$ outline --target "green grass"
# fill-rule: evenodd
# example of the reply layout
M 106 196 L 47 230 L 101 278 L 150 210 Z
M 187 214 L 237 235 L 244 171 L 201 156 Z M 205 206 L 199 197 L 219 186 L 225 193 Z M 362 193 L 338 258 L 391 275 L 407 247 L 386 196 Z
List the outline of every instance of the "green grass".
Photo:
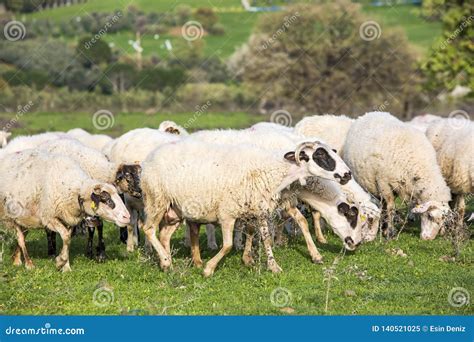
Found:
M 202 115 L 191 113 L 166 114 L 162 113 L 152 115 L 148 115 L 141 113 L 120 113 L 115 116 L 115 122 L 113 126 L 106 130 L 99 130 L 94 127 L 93 120 L 93 113 L 76 113 L 28 113 L 19 119 L 19 127 L 12 129 L 14 135 L 34 134 L 47 131 L 66 131 L 73 128 L 80 127 L 85 129 L 91 132 L 108 134 L 112 136 L 117 136 L 132 129 L 144 127 L 158 127 L 161 122 L 165 120 L 172 120 L 181 125 L 186 125 L 192 131 L 199 129 L 226 128 L 243 128 L 251 126 L 254 123 L 264 120 L 265 117 L 240 112 L 234 113 L 203 113 Z M 0 121 L 2 127 L 16 116 L 11 113 L 0 113 Z
M 387 243 L 378 241 L 361 246 L 356 252 L 341 254 L 341 243 L 337 237 L 329 233 L 329 244 L 317 245 L 324 258 L 324 265 L 312 264 L 302 237 L 292 238 L 286 247 L 274 248 L 276 258 L 285 272 L 275 276 L 266 270 L 263 256 L 254 268 L 247 268 L 240 262 L 241 252 L 234 251 L 221 262 L 212 279 L 204 278 L 200 270 L 191 266 L 188 249 L 183 246 L 182 230 L 177 233 L 172 241 L 174 260 L 172 271 L 165 273 L 160 270 L 156 256 L 146 254 L 142 248 L 128 255 L 124 245 L 118 242 L 118 231 L 110 225 L 105 228 L 108 261 L 99 264 L 85 257 L 85 238 L 81 236 L 73 238 L 71 256 L 73 272 L 63 274 L 55 270 L 55 263 L 46 256 L 46 239 L 43 231 L 33 231 L 27 238 L 28 249 L 36 267 L 33 271 L 11 265 L 9 255 L 12 250 L 12 244 L 6 245 L 0 277 L 0 309 L 3 314 L 93 314 L 128 315 L 227 314 L 255 314 L 276 315 L 289 314 L 363 314 L 474 314 L 472 305 L 459 308 L 452 307 L 447 300 L 449 291 L 455 287 L 463 287 L 472 294 L 474 290 L 473 257 L 473 245 L 471 241 L 458 262 L 448 263 L 438 259 L 452 251 L 449 242 L 440 238 L 429 242 L 419 240 L 417 229 L 411 229 L 401 234 L 399 240 Z M 104 286 L 113 292 L 114 301 L 103 307 L 95 305 L 93 300 L 94 290 Z M 324 311 L 328 283 L 324 281 L 324 268 L 331 266 L 337 257 L 341 258 L 335 268 L 336 279 L 332 280 L 329 292 L 329 309 Z M 280 308 L 271 303 L 271 294 L 280 288 L 289 291 L 288 301 Z M 205 248 L 205 235 L 201 237 L 204 261 L 215 255 Z M 386 251 L 400 247 L 408 257 L 394 256 Z

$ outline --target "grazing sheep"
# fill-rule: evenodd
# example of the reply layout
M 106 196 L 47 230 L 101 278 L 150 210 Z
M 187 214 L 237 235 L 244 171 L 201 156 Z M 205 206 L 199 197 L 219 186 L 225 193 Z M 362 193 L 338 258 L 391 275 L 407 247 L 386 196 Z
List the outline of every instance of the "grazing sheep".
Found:
M 4 148 L 7 144 L 7 141 L 10 136 L 11 136 L 11 132 L 0 131 L 0 147 Z
M 437 163 L 435 150 L 423 133 L 407 124 L 400 121 L 388 113 L 378 112 L 371 112 L 357 119 L 351 126 L 348 132 L 344 147 L 344 159 L 353 172 L 356 180 L 373 194 L 381 197 L 384 201 L 384 207 L 387 218 L 385 232 L 389 237 L 393 232 L 393 214 L 395 207 L 395 196 L 416 205 L 412 212 L 421 214 L 422 220 L 421 239 L 434 239 L 445 222 L 447 216 L 450 212 L 448 203 L 451 199 L 450 192 Z
M 24 234 L 26 230 L 45 227 L 60 234 L 63 241 L 62 251 L 56 259 L 56 266 L 63 271 L 70 271 L 69 258 L 69 248 L 71 237 L 72 227 L 80 223 L 86 215 L 91 216 L 99 216 L 120 226 L 128 224 L 130 217 L 114 186 L 93 179 L 86 174 L 74 160 L 65 156 L 50 154 L 37 150 L 27 150 L 21 152 L 3 155 L 0 160 L 1 165 L 0 176 L 0 219 L 6 226 L 16 230 L 19 245 L 27 268 L 32 268 L 33 264 L 26 249 Z M 18 248 L 13 260 L 16 265 L 21 264 L 21 254 Z
M 166 120 L 168 121 L 163 121 L 159 126 L 158 130 L 164 132 L 172 134 L 185 136 L 189 135 L 185 128 L 172 121 Z
M 276 129 L 272 129 L 270 125 L 266 129 L 254 130 L 250 129 L 244 130 L 218 130 L 202 131 L 192 134 L 192 138 L 211 143 L 230 144 L 236 144 L 245 143 L 269 150 L 291 149 L 304 138 L 297 134 Z M 359 184 L 351 179 L 349 171 L 342 176 L 335 174 L 338 178 L 341 184 L 342 190 L 347 194 L 347 200 L 357 205 L 360 209 L 361 221 L 366 221 L 362 225 L 362 233 L 364 237 L 364 241 L 370 241 L 374 239 L 378 230 L 380 218 L 380 210 L 371 195 L 361 188 Z M 315 230 L 318 241 L 325 243 L 319 222 L 320 213 L 314 215 Z M 326 164 L 345 165 L 344 161 L 328 148 L 331 154 L 332 161 Z M 240 230 L 236 230 L 236 244 L 241 241 Z M 332 227 L 337 230 L 337 225 Z M 323 217 L 328 217 L 326 213 Z
M 178 217 L 193 223 L 220 223 L 223 234 L 223 246 L 219 253 L 207 263 L 204 272 L 205 276 L 212 275 L 217 264 L 231 249 L 234 225 L 237 219 L 250 218 L 258 222 L 268 259 L 268 267 L 273 272 L 282 271 L 273 257 L 267 223 L 268 216 L 276 209 L 280 200 L 280 192 L 297 180 L 303 183 L 310 176 L 321 176 L 334 179 L 334 173 L 349 171 L 343 167 L 330 171 L 326 170 L 316 162 L 323 149 L 325 154 L 329 153 L 324 145 L 317 143 L 304 142 L 285 154 L 271 152 L 249 145 L 238 146 L 211 144 L 192 138 L 176 143 L 164 145 L 152 152 L 142 165 L 142 188 L 144 195 L 146 218 L 144 229 L 146 236 L 160 256 L 162 269 L 171 265 L 171 256 L 156 237 L 156 228 L 168 212 L 174 211 Z M 196 236 L 191 228 L 191 237 L 194 257 L 196 245 Z
M 330 146 L 336 150 L 339 155 L 343 156 L 343 148 L 347 133 L 354 120 L 344 115 L 312 115 L 314 116 L 305 117 L 295 125 L 294 132 L 309 138 L 318 138 L 323 140 Z
M 466 119 L 447 119 L 435 121 L 427 128 L 426 135 L 433 146 L 436 152 L 438 164 L 440 165 L 443 176 L 452 192 L 453 196 L 454 207 L 458 213 L 460 222 L 462 222 L 465 212 L 465 206 L 464 195 L 474 192 L 474 124 L 470 121 Z
M 114 139 L 104 134 L 92 134 L 80 128 L 76 128 L 68 131 L 66 134 L 81 142 L 83 144 L 89 147 L 100 151 L 109 143 Z
M 410 121 L 407 122 L 408 124 L 417 129 L 425 133 L 428 127 L 429 126 L 433 123 L 439 120 L 440 120 L 444 119 L 440 117 L 435 115 L 429 114 L 423 114 L 425 115 L 420 115 L 416 116 Z
M 68 156 L 79 164 L 89 177 L 105 183 L 114 184 L 121 193 L 126 193 L 131 196 L 141 198 L 141 193 L 139 181 L 139 176 L 141 172 L 141 168 L 138 164 L 129 165 L 110 162 L 102 153 L 93 148 L 85 146 L 81 142 L 71 139 L 58 139 L 51 140 L 39 145 L 38 149 L 49 153 Z M 97 227 L 99 238 L 97 251 L 99 261 L 105 260 L 105 245 L 103 241 L 102 234 L 103 226 L 101 220 L 97 220 L 89 219 L 86 223 L 89 233 L 89 238 L 87 246 L 87 255 L 92 258 L 92 245 L 95 227 Z M 55 235 L 53 231 L 48 236 L 49 255 L 55 255 Z

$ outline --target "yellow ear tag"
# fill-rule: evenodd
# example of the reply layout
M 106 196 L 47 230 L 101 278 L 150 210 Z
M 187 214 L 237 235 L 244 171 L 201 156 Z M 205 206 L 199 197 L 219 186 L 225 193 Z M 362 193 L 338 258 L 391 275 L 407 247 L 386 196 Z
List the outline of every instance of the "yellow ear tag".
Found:
M 364 215 L 359 216 L 361 217 L 361 221 L 364 222 L 366 221 L 367 217 Z
M 91 202 L 91 209 L 94 211 L 96 211 L 97 207 L 95 203 L 96 202 Z

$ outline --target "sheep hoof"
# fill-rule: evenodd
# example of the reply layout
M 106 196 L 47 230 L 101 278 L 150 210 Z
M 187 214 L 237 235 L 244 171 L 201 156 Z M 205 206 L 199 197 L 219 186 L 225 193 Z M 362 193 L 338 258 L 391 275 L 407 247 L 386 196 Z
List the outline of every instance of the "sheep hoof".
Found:
M 133 245 L 127 245 L 127 252 L 131 253 L 134 252 L 135 248 L 135 246 Z
M 16 266 L 20 266 L 22 265 L 22 261 L 21 258 L 14 258 L 13 261 L 13 265 Z
M 314 257 L 312 258 L 312 262 L 315 264 L 323 264 L 323 259 L 320 255 L 319 257 Z
M 67 263 L 63 265 L 61 269 L 61 272 L 68 272 L 72 271 L 70 266 L 69 263 Z
M 61 256 L 58 256 L 57 258 L 56 256 L 56 266 L 59 270 L 60 269 L 66 264 L 66 261 L 61 258 Z
M 166 272 L 171 268 L 171 261 L 168 259 L 165 260 L 160 262 L 160 266 L 163 271 Z
M 322 244 L 327 244 L 327 240 L 323 237 L 321 238 L 317 238 L 317 241 Z
M 244 265 L 249 267 L 254 265 L 255 264 L 255 260 L 250 256 L 246 257 L 245 256 L 242 258 Z
M 281 273 L 283 271 L 281 267 L 276 263 L 272 263 L 268 265 L 268 269 L 273 273 Z
M 204 276 L 205 277 L 209 277 L 213 275 L 214 271 L 215 270 L 209 267 L 206 267 L 203 272 Z
M 34 264 L 30 261 L 29 262 L 25 262 L 25 265 L 26 269 L 31 270 L 35 268 Z
M 197 268 L 201 268 L 203 267 L 203 263 L 202 260 L 198 260 L 196 261 L 197 260 L 193 261 L 195 267 Z
M 208 249 L 213 250 L 213 251 L 218 249 L 219 248 L 217 244 L 218 243 L 213 242 L 215 243 L 208 243 Z

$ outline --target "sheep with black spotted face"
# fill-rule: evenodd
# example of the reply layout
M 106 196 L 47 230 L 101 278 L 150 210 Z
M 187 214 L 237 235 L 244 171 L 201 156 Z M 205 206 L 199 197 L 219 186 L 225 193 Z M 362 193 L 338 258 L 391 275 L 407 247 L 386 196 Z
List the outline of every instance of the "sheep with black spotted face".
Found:
M 167 120 L 168 121 L 163 121 L 159 126 L 158 130 L 164 132 L 176 135 L 186 136 L 189 135 L 189 134 L 185 128 L 179 125 L 173 121 Z
M 130 216 L 114 186 L 89 177 L 73 159 L 62 155 L 50 154 L 36 149 L 1 155 L 0 162 L 2 166 L 0 173 L 0 219 L 4 225 L 16 230 L 19 245 L 14 260 L 15 264 L 21 264 L 21 249 L 27 268 L 34 267 L 26 249 L 24 233 L 28 229 L 47 228 L 60 234 L 63 241 L 63 248 L 56 260 L 56 266 L 63 271 L 70 271 L 69 258 L 69 247 L 71 239 L 72 227 L 78 224 L 87 216 L 97 216 L 123 227 L 129 223 Z
M 212 275 L 219 260 L 232 248 L 232 233 L 237 219 L 254 218 L 259 224 L 268 258 L 268 268 L 274 272 L 280 272 L 280 268 L 273 258 L 267 223 L 268 216 L 277 208 L 282 199 L 282 192 L 296 180 L 304 184 L 308 177 L 329 177 L 334 180 L 334 172 L 347 173 L 348 169 L 344 165 L 335 167 L 331 172 L 318 165 L 320 148 L 329 153 L 323 143 L 303 141 L 299 144 L 293 143 L 291 149 L 284 151 L 269 151 L 248 144 L 228 145 L 204 142 L 192 136 L 179 142 L 163 145 L 150 154 L 142 165 L 142 189 L 144 193 L 145 209 L 147 219 L 144 228 L 147 236 L 160 256 L 162 267 L 167 269 L 171 262 L 169 251 L 156 239 L 155 232 L 156 228 L 170 210 L 174 211 L 181 219 L 201 223 L 217 222 L 221 224 L 224 238 L 223 248 L 207 265 L 204 271 L 206 276 Z M 313 255 L 317 258 L 321 261 L 321 255 Z M 195 257 L 194 262 L 199 264 Z
M 436 153 L 433 147 L 424 134 L 420 131 L 406 123 L 402 122 L 388 113 L 380 112 L 370 112 L 359 118 L 351 125 L 343 148 L 344 154 L 344 159 L 351 169 L 357 182 L 373 194 L 382 198 L 385 205 L 384 211 L 387 218 L 385 232 L 387 236 L 393 235 L 393 215 L 395 208 L 395 196 L 399 196 L 403 200 L 416 207 L 411 211 L 421 214 L 422 223 L 421 228 L 421 239 L 434 239 L 451 214 L 448 203 L 451 199 L 450 190 L 442 176 L 441 171 L 436 159 Z

